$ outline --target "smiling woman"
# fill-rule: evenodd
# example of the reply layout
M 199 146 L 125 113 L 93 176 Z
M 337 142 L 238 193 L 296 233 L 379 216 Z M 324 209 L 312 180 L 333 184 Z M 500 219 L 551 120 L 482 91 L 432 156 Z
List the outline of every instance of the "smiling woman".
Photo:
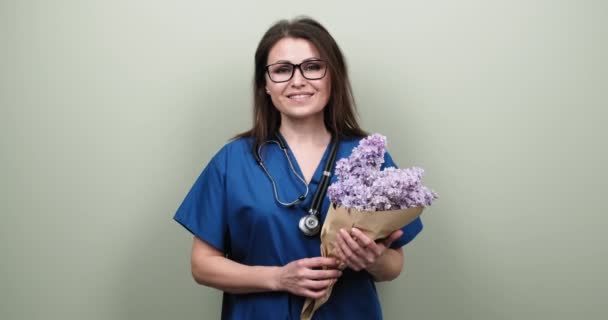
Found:
M 318 231 L 329 208 L 329 201 L 325 194 L 328 184 L 336 180 L 332 175 L 335 159 L 346 158 L 366 134 L 358 125 L 349 79 L 343 56 L 336 42 L 322 25 L 308 17 L 275 23 L 263 36 L 255 53 L 254 98 L 254 123 L 251 129 L 238 135 L 214 156 L 195 183 L 175 215 L 175 220 L 194 234 L 191 257 L 193 278 L 198 283 L 225 291 L 221 319 L 299 319 L 306 298 L 316 299 L 325 295 L 330 284 L 339 278 L 329 301 L 316 311 L 315 319 L 381 319 L 382 315 L 374 281 L 395 279 L 402 270 L 403 258 L 401 246 L 409 242 L 421 231 L 422 225 L 419 219 L 390 235 L 380 254 L 370 255 L 368 247 L 351 248 L 362 257 L 368 257 L 364 268 L 347 269 L 342 272 L 333 258 L 321 257 Z M 383 166 L 395 166 L 387 152 Z M 353 300 L 366 302 L 352 309 Z

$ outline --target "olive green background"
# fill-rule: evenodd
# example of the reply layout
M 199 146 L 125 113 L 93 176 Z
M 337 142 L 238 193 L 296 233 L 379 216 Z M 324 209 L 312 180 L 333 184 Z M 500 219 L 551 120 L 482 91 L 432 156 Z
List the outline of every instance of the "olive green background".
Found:
M 608 102 L 608 4 L 604 1 L 304 1 L 86 1 L 0 1 L 0 11 L 0 319 L 218 319 L 220 312 L 221 292 L 196 285 L 189 274 L 190 233 L 172 221 L 173 213 L 208 160 L 233 134 L 250 127 L 253 56 L 258 39 L 275 20 L 308 13 L 326 25 L 346 54 L 363 125 L 370 131 L 386 134 L 394 158 L 401 167 L 416 165 L 426 168 L 425 182 L 442 196 L 424 215 L 425 230 L 406 249 L 406 269 L 397 281 L 379 284 L 385 319 L 606 319 L 608 312 L 602 305 L 608 295 L 607 174 Z

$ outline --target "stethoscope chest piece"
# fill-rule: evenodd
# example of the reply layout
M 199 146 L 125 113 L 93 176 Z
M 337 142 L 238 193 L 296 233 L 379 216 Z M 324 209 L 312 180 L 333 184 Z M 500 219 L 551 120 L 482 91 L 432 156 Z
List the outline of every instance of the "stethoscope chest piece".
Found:
M 320 228 L 320 223 L 318 218 L 317 215 L 313 214 L 308 214 L 300 219 L 299 222 L 299 228 L 305 235 L 310 236 L 315 236 L 319 234 Z

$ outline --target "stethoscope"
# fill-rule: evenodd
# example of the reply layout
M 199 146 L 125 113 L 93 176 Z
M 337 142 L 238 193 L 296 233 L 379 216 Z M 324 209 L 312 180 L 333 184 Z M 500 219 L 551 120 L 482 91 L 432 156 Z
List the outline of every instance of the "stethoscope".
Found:
M 309 191 L 309 187 L 305 180 L 295 169 L 287 150 L 287 145 L 283 138 L 279 133 L 275 133 L 276 140 L 269 140 L 261 144 L 258 148 L 254 148 L 253 153 L 256 160 L 270 180 L 273 187 L 274 195 L 277 202 L 282 205 L 287 207 L 291 207 L 304 201 L 308 195 Z M 270 142 L 279 145 L 285 156 L 293 173 L 302 183 L 305 187 L 305 192 L 294 200 L 290 202 L 284 202 L 279 199 L 276 183 L 274 179 L 264 164 L 261 157 L 261 148 Z M 299 228 L 306 236 L 314 236 L 318 234 L 320 230 L 320 226 L 319 213 L 322 202 L 327 190 L 331 176 L 339 143 L 337 139 L 332 138 L 332 144 L 329 156 L 325 164 L 322 177 L 319 186 L 314 195 L 308 214 L 299 220 Z

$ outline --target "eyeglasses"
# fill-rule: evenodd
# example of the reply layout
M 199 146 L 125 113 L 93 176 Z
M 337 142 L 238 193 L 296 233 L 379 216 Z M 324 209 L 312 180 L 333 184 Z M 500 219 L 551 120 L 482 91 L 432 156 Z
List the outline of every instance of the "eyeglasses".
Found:
M 322 78 L 325 76 L 327 69 L 326 63 L 322 60 L 309 60 L 300 64 L 282 63 L 284 62 L 267 65 L 266 69 L 269 76 L 270 80 L 276 83 L 285 82 L 289 81 L 294 75 L 296 68 L 300 70 L 301 75 L 306 79 L 311 80 L 317 80 Z

